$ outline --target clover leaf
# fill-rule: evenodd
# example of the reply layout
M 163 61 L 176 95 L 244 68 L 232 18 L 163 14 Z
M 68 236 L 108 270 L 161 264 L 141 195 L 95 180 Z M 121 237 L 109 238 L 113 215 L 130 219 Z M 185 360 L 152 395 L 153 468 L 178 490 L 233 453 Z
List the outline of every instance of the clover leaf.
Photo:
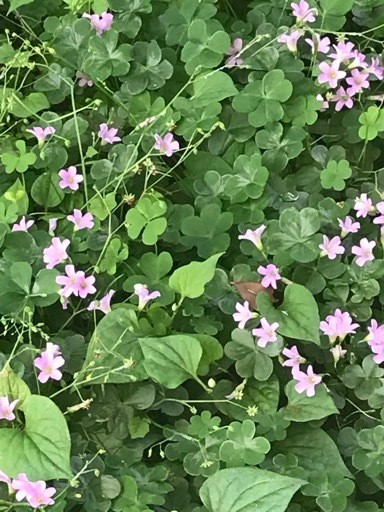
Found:
M 340 191 L 344 189 L 346 185 L 345 180 L 349 178 L 352 174 L 352 171 L 347 160 L 342 159 L 338 162 L 334 160 L 329 161 L 326 168 L 321 172 L 320 177 L 321 183 L 324 189 L 333 189 L 337 191 Z
M 163 216 L 166 212 L 167 208 L 166 204 L 163 200 L 152 195 L 148 195 L 141 198 L 133 208 L 127 212 L 125 221 L 127 226 L 128 236 L 132 239 L 137 239 L 142 231 L 142 240 L 145 245 L 154 245 L 157 241 L 159 237 L 165 230 L 167 226 L 167 221 Z
M 116 272 L 117 265 L 123 261 L 128 258 L 128 247 L 126 244 L 122 243 L 120 239 L 114 238 L 109 244 L 101 261 L 98 271 L 101 272 L 106 272 L 110 275 L 114 275 Z
M 227 463 L 227 467 L 233 467 L 247 465 L 257 465 L 261 463 L 270 449 L 270 443 L 263 437 L 255 437 L 256 428 L 255 424 L 252 420 L 248 419 L 240 423 L 235 421 L 229 425 L 227 432 L 227 440 L 222 445 L 219 452 L 220 459 Z
M 357 434 L 357 440 L 359 447 L 353 454 L 352 462 L 354 467 L 365 472 L 367 476 L 374 478 L 384 471 L 384 459 L 383 455 L 384 447 L 384 425 L 377 425 L 376 427 L 362 430 Z
M 5 153 L 1 155 L 1 160 L 3 164 L 6 168 L 6 172 L 9 174 L 15 171 L 15 170 L 20 173 L 24 173 L 30 165 L 34 164 L 37 158 L 35 154 L 26 150 L 26 143 L 22 140 L 16 140 L 15 145 L 19 151 L 16 153 Z
M 283 118 L 284 111 L 281 105 L 290 98 L 293 88 L 291 82 L 285 78 L 283 70 L 272 70 L 265 74 L 262 80 L 257 80 L 246 85 L 242 92 L 235 97 L 232 104 L 234 109 L 238 112 L 244 113 L 248 113 L 248 119 L 250 124 L 255 127 L 260 127 L 265 125 L 270 122 L 276 122 Z
M 359 137 L 364 140 L 370 141 L 376 138 L 379 132 L 384 131 L 384 108 L 380 108 L 374 105 L 369 107 L 366 112 L 363 112 L 359 117 L 359 121 L 362 126 L 360 127 L 359 132 Z

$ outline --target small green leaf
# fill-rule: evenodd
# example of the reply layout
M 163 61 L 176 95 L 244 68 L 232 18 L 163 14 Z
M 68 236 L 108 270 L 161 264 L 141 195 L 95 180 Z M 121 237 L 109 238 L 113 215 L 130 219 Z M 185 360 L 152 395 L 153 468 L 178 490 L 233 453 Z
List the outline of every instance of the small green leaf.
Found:
M 332 160 L 328 163 L 326 168 L 321 172 L 320 177 L 321 183 L 324 189 L 333 189 L 337 191 L 345 190 L 344 189 L 346 185 L 345 180 L 349 178 L 352 174 L 352 169 L 351 169 L 347 160 L 343 159 L 339 161 Z

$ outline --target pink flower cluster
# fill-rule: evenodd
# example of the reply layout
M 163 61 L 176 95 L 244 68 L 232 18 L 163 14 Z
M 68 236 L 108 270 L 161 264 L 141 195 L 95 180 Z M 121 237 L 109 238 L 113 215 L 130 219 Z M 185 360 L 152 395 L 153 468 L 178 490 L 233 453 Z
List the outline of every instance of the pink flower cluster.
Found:
M 338 89 L 334 92 L 327 92 L 325 100 L 322 95 L 318 95 L 317 99 L 322 102 L 321 110 L 329 109 L 329 101 L 336 103 L 335 110 L 339 111 L 344 107 L 352 109 L 356 95 L 370 88 L 370 80 L 375 77 L 379 80 L 383 79 L 384 68 L 380 63 L 378 58 L 373 58 L 368 62 L 365 55 L 358 50 L 352 42 L 341 41 L 332 45 L 333 53 L 329 53 L 331 49 L 331 40 L 327 37 L 321 38 L 318 34 L 314 34 L 312 38 L 305 39 L 311 48 L 312 54 L 320 54 L 327 55 L 329 59 L 319 63 L 318 68 L 320 72 L 317 78 L 320 85 L 326 85 L 331 89 Z M 292 13 L 295 17 L 299 26 L 315 21 L 317 12 L 316 8 L 311 8 L 305 0 L 301 0 L 298 4 L 291 3 Z M 280 35 L 276 40 L 281 43 L 285 43 L 289 51 L 296 52 L 299 39 L 306 33 L 302 28 L 295 28 L 294 30 Z M 345 78 L 345 84 L 341 83 Z
M 59 346 L 50 342 L 46 343 L 46 348 L 39 357 L 35 358 L 34 362 L 34 366 L 40 370 L 40 375 L 39 373 L 38 380 L 42 383 L 46 383 L 50 379 L 58 381 L 62 378 L 62 373 L 59 369 L 65 364 L 65 360 L 61 355 L 61 351 Z
M 348 312 L 343 312 L 339 309 L 337 309 L 333 315 L 328 315 L 325 320 L 320 322 L 320 329 L 324 334 L 328 336 L 331 344 L 334 344 L 337 339 L 343 341 L 348 334 L 353 334 L 357 331 L 355 329 L 359 327 L 359 324 L 353 323 L 353 319 Z
M 372 326 L 368 327 L 369 335 L 365 338 L 372 351 L 376 355 L 374 355 L 373 359 L 375 363 L 380 364 L 384 362 L 384 324 L 378 325 L 377 320 L 371 320 L 371 325 Z
M 300 371 L 300 365 L 307 361 L 300 355 L 296 346 L 294 346 L 289 349 L 285 348 L 282 352 L 288 359 L 283 362 L 283 366 L 291 367 L 292 377 L 296 381 L 295 390 L 300 394 L 305 392 L 308 397 L 313 397 L 315 394 L 315 386 L 319 384 L 322 380 L 321 376 L 314 373 L 312 365 L 308 365 L 307 372 Z
M 65 271 L 66 275 L 58 276 L 56 278 L 56 283 L 64 287 L 58 292 L 62 297 L 67 298 L 73 294 L 75 296 L 79 296 L 84 299 L 88 294 L 93 294 L 96 292 L 96 288 L 93 286 L 95 282 L 95 276 L 90 276 L 86 277 L 84 271 L 76 271 L 74 265 L 65 265 Z
M 24 499 L 28 500 L 29 505 L 35 509 L 49 505 L 53 505 L 54 501 L 51 497 L 57 492 L 54 487 L 47 487 L 46 482 L 41 480 L 36 482 L 30 481 L 25 473 L 21 473 L 13 480 L 4 473 L 0 471 L 0 482 L 6 483 L 10 492 L 16 491 L 16 499 L 19 503 Z

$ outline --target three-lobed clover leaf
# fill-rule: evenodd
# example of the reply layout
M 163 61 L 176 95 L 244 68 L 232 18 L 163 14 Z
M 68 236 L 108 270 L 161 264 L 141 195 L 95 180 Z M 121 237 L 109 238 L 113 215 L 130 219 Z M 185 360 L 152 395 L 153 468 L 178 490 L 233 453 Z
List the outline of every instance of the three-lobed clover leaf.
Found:
M 102 272 L 106 272 L 110 275 L 114 275 L 116 272 L 117 265 L 123 261 L 128 258 L 128 246 L 121 242 L 120 238 L 113 238 L 109 244 L 100 263 L 99 268 L 95 271 Z
M 148 195 L 141 198 L 134 207 L 127 212 L 125 220 L 129 237 L 134 240 L 136 240 L 142 232 L 142 242 L 146 245 L 154 245 L 157 241 L 159 237 L 165 230 L 167 226 L 167 222 L 164 216 L 167 210 L 167 205 L 163 200 L 153 195 Z
M 244 113 L 248 113 L 248 119 L 250 124 L 255 127 L 260 127 L 266 125 L 267 123 L 279 121 L 284 115 L 282 104 L 290 98 L 293 88 L 291 82 L 285 78 L 284 72 L 278 69 L 270 71 L 264 75 L 263 79 L 252 82 L 245 86 L 242 92 L 235 97 L 232 104 L 234 109 L 238 112 Z
M 384 470 L 384 425 L 377 425 L 376 427 L 362 430 L 357 434 L 357 441 L 359 448 L 354 452 L 352 460 L 354 467 L 365 472 L 367 476 L 374 478 L 379 476 Z
M 32 164 L 34 164 L 37 158 L 35 154 L 26 150 L 26 143 L 22 140 L 18 140 L 14 143 L 18 151 L 19 152 L 6 153 L 1 154 L 1 160 L 6 169 L 4 170 L 9 174 L 15 171 L 15 170 L 20 173 L 24 173 Z
M 346 186 L 345 180 L 349 178 L 352 174 L 352 170 L 349 165 L 349 161 L 343 159 L 339 161 L 333 160 L 329 161 L 326 168 L 322 170 L 320 175 L 321 185 L 326 189 L 333 189 L 337 191 L 345 190 L 344 189 Z
M 367 111 L 363 112 L 359 117 L 359 121 L 362 126 L 360 128 L 358 133 L 360 138 L 367 141 L 373 140 L 377 137 L 378 133 L 384 131 L 384 108 L 380 108 L 374 105 L 368 108 Z

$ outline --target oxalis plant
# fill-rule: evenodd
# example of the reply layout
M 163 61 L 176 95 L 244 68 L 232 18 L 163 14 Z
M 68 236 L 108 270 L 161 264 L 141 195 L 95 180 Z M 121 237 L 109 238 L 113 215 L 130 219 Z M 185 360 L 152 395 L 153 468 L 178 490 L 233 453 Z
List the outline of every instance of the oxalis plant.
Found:
M 168 512 L 378 512 L 384 510 L 384 169 L 382 165 L 384 122 L 383 62 L 384 0 L 252 0 L 2 0 L 0 7 L 0 146 L 0 323 L 0 511 Z

